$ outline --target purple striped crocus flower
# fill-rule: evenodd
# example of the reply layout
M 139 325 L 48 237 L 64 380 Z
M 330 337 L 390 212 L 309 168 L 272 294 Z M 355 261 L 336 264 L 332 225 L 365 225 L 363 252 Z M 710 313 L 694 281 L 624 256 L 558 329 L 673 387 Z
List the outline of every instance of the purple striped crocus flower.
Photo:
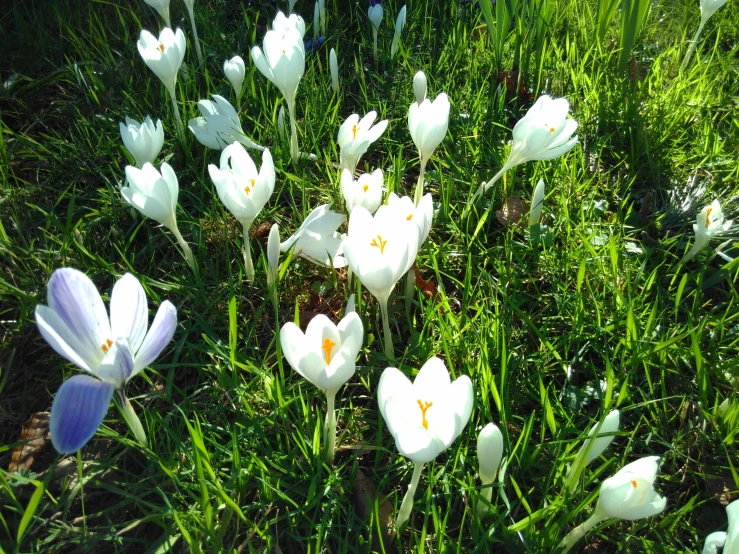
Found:
M 128 273 L 118 280 L 112 290 L 109 316 L 98 290 L 85 274 L 73 268 L 61 268 L 53 272 L 48 284 L 48 305 L 37 305 L 35 313 L 36 321 L 41 334 L 56 352 L 90 375 L 74 375 L 60 386 L 52 404 L 50 423 L 51 440 L 56 450 L 63 454 L 73 453 L 83 447 L 97 431 L 108 409 L 113 393 L 117 390 L 125 401 L 125 386 L 129 379 L 153 362 L 172 339 L 177 323 L 176 307 L 168 301 L 162 303 L 150 327 L 148 323 L 148 308 L 146 294 L 136 277 Z

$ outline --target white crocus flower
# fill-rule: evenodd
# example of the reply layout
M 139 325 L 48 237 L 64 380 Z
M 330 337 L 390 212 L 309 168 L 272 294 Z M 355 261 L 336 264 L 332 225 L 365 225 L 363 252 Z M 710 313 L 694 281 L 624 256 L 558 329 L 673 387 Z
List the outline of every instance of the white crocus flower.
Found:
M 528 111 L 524 117 L 515 124 L 513 131 L 513 138 L 511 150 L 507 161 L 498 173 L 488 183 L 482 183 L 472 198 L 470 204 L 474 202 L 500 179 L 504 173 L 516 166 L 529 161 L 546 160 L 554 159 L 564 154 L 573 148 L 578 143 L 578 138 L 572 136 L 578 128 L 578 123 L 573 119 L 568 119 L 569 103 L 565 98 L 553 99 L 546 95 L 542 95 Z
M 481 495 L 487 502 L 487 504 L 478 500 L 477 507 L 477 513 L 478 517 L 482 517 L 488 510 L 488 504 L 490 504 L 492 496 L 492 485 L 497 475 L 503 455 L 504 445 L 502 433 L 498 427 L 493 423 L 489 423 L 482 430 L 478 436 L 477 447 L 479 470 L 478 472 L 483 486 Z
M 383 171 L 378 168 L 371 174 L 361 174 L 357 180 L 353 180 L 351 173 L 346 168 L 342 171 L 340 183 L 342 193 L 346 203 L 347 212 L 350 213 L 355 206 L 363 206 L 372 214 L 378 209 L 382 202 Z
M 170 20 L 170 0 L 144 0 L 146 4 L 147 4 L 156 10 L 163 19 L 164 19 L 166 27 L 171 27 Z
M 178 72 L 184 58 L 186 50 L 186 39 L 184 33 L 179 28 L 174 32 L 168 27 L 161 31 L 158 38 L 146 30 L 142 30 L 137 45 L 138 50 L 144 62 L 160 79 L 169 93 L 175 114 L 180 137 L 184 138 L 182 119 L 176 99 L 176 85 Z
M 196 47 L 196 51 L 199 65 L 203 67 L 203 57 L 201 49 L 199 43 L 195 20 L 194 15 L 194 0 L 183 0 L 187 8 L 190 19 L 193 35 L 194 42 Z
M 383 120 L 374 125 L 377 115 L 377 111 L 369 111 L 360 121 L 359 114 L 353 114 L 346 119 L 339 129 L 337 139 L 340 150 L 340 163 L 342 169 L 348 169 L 353 176 L 360 159 L 366 152 L 370 145 L 376 141 L 383 134 L 387 127 L 389 120 Z
M 729 0 L 700 0 L 701 20 L 684 59 L 681 65 L 681 70 L 685 68 L 689 62 L 696 47 L 699 38 L 707 22 L 712 15 Z
M 429 234 L 433 221 L 433 203 L 431 194 L 427 193 L 416 206 L 408 196 L 400 197 L 394 193 L 390 193 L 387 204 L 390 209 L 395 213 L 397 218 L 411 223 L 418 229 L 418 247 L 419 251 Z
M 357 206 L 351 211 L 348 227 L 348 233 L 344 240 L 343 249 L 346 260 L 353 273 L 378 301 L 382 316 L 384 332 L 384 352 L 389 359 L 394 359 L 393 345 L 388 315 L 388 303 L 391 292 L 401 277 L 412 267 L 418 251 L 419 237 L 417 233 L 408 233 L 409 222 L 404 218 L 399 218 L 389 206 L 383 204 L 373 216 L 363 206 Z
M 290 237 L 280 244 L 280 250 L 287 253 L 294 245 L 294 255 L 299 256 L 316 264 L 338 269 L 346 266 L 346 261 L 343 255 L 343 246 L 342 237 L 337 231 L 338 227 L 346 221 L 346 216 L 330 209 L 330 203 L 315 208 L 306 218 L 298 230 Z
M 323 314 L 316 315 L 308 324 L 304 334 L 294 322 L 285 323 L 280 332 L 280 342 L 284 356 L 294 370 L 327 395 L 327 411 L 324 429 L 326 440 L 325 455 L 327 463 L 333 463 L 336 435 L 335 397 L 337 392 L 355 373 L 355 361 L 363 341 L 363 327 L 360 317 L 354 312 L 350 312 L 336 326 Z
M 252 284 L 254 279 L 254 270 L 249 241 L 249 230 L 253 222 L 271 196 L 274 189 L 276 176 L 273 161 L 269 149 L 264 149 L 262 157 L 262 165 L 259 171 L 247 152 L 240 143 L 235 143 L 224 148 L 220 160 L 220 168 L 211 163 L 208 167 L 209 173 L 215 185 L 220 199 L 226 207 L 241 224 L 243 229 L 244 243 L 244 255 L 247 280 Z
M 414 201 L 418 203 L 423 195 L 423 181 L 427 162 L 447 133 L 449 118 L 450 104 L 446 93 L 441 92 L 432 103 L 428 98 L 420 104 L 413 102 L 408 110 L 408 125 L 411 136 L 419 152 L 420 164 L 420 171 L 414 197 Z
M 178 180 L 174 171 L 165 161 L 158 172 L 151 163 L 147 163 L 140 169 L 130 166 L 125 168 L 127 186 L 121 187 L 121 193 L 127 203 L 136 209 L 143 215 L 158 222 L 173 233 L 184 253 L 186 259 L 192 269 L 196 271 L 195 261 L 191 250 L 179 231 L 176 219 L 176 212 L 179 190 Z
M 715 532 L 708 535 L 705 540 L 702 554 L 717 554 L 719 548 L 723 547 L 722 554 L 739 554 L 739 500 L 735 500 L 728 505 L 726 509 L 728 520 L 728 530 L 725 532 Z
M 313 23 L 314 39 L 318 39 L 320 31 L 320 26 L 319 21 L 320 15 L 319 8 L 319 4 L 318 0 L 316 0 L 314 6 Z
M 615 437 L 615 433 L 618 433 L 620 422 L 620 415 L 618 410 L 612 410 L 602 421 L 595 424 L 588 432 L 587 437 L 576 458 L 570 468 L 567 479 L 567 486 L 571 493 L 575 491 L 577 487 L 580 474 L 587 465 L 602 454 L 608 447 Z
M 300 28 L 304 34 L 304 23 L 300 24 L 303 20 L 294 14 L 287 18 L 280 11 L 273 23 L 273 30 L 267 32 L 263 41 L 263 50 L 256 46 L 251 49 L 252 58 L 259 71 L 280 90 L 286 100 L 291 128 L 291 154 L 293 163 L 297 163 L 300 156 L 299 152 L 295 116 L 295 100 L 298 87 L 305 70 L 305 49 Z M 296 23 L 291 23 L 292 17 L 296 17 Z
M 418 71 L 415 75 L 413 79 L 413 83 L 414 95 L 416 99 L 416 104 L 421 105 L 426 98 L 427 90 L 427 79 L 423 71 Z
M 636 520 L 646 518 L 661 513 L 666 505 L 666 499 L 662 497 L 654 490 L 653 485 L 657 477 L 659 456 L 651 456 L 640 459 L 625 466 L 613 476 L 605 480 L 601 486 L 598 502 L 592 516 L 585 522 L 571 531 L 560 544 L 563 554 L 569 551 L 575 543 L 597 524 L 605 520 L 614 518 L 628 520 Z
M 452 444 L 462 432 L 470 417 L 474 401 L 472 382 L 465 374 L 452 382 L 448 371 L 443 361 L 433 356 L 421 368 L 413 383 L 398 368 L 388 367 L 383 371 L 378 386 L 378 404 L 384 420 L 400 454 L 414 462 L 414 473 L 396 519 L 396 527 L 400 527 L 409 518 L 417 485 L 424 464 L 432 461 Z
M 137 167 L 141 168 L 146 163 L 154 163 L 156 160 L 163 146 L 164 136 L 163 128 L 160 120 L 157 120 L 156 126 L 148 115 L 141 123 L 131 118 L 126 117 L 125 125 L 122 121 L 119 125 L 121 137 L 126 148 L 135 160 Z
M 377 59 L 377 47 L 378 31 L 383 18 L 384 12 L 383 8 L 380 2 L 375 5 L 371 5 L 368 9 L 368 17 L 372 25 L 373 37 L 373 57 Z
M 235 109 L 224 97 L 217 95 L 212 95 L 213 100 L 200 100 L 197 105 L 202 117 L 192 118 L 188 123 L 188 127 L 200 143 L 211 149 L 220 150 L 233 143 L 238 142 L 249 148 L 263 151 L 264 147 L 256 143 L 245 135 Z
M 543 203 L 545 195 L 545 184 L 542 178 L 540 179 L 537 184 L 534 190 L 532 202 L 529 217 L 529 227 L 536 225 L 540 222 L 541 213 L 543 208 Z
M 223 67 L 224 73 L 234 90 L 237 101 L 237 104 L 239 102 L 246 71 L 244 59 L 237 55 L 229 60 L 225 60 Z
M 285 16 L 282 12 L 278 12 L 272 23 L 272 30 L 276 31 L 282 35 L 292 29 L 296 31 L 300 34 L 301 39 L 304 38 L 306 27 L 304 19 L 299 14 L 290 14 L 289 16 Z
M 720 203 L 715 199 L 710 205 L 703 208 L 696 216 L 696 222 L 693 226 L 695 237 L 695 241 L 692 247 L 682 260 L 683 263 L 690 260 L 716 236 L 729 230 L 732 224 L 732 220 L 724 220 L 724 215 Z
M 275 312 L 276 320 L 279 306 L 278 299 L 277 287 L 279 279 L 280 238 L 279 231 L 279 225 L 276 223 L 271 226 L 267 244 L 267 283 L 270 290 L 270 294 Z
M 332 84 L 332 88 L 334 93 L 338 94 L 340 90 L 337 55 L 334 48 L 331 48 L 330 52 L 329 61 L 329 65 Z
M 291 14 L 292 14 L 294 7 L 297 1 L 298 0 L 288 0 L 288 13 Z
M 397 50 L 400 38 L 405 24 L 406 18 L 406 5 L 404 5 L 399 12 L 396 20 L 395 27 L 395 31 L 393 39 L 391 45 L 391 54 L 390 58 L 393 59 Z

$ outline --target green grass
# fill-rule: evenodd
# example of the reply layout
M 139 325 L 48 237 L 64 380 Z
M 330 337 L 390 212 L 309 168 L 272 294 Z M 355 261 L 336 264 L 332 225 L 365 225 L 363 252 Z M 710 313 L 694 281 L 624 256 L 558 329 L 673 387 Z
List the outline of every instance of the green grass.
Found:
M 477 395 L 472 417 L 462 436 L 423 473 L 409 526 L 389 547 L 404 552 L 551 552 L 569 529 L 585 520 L 595 505 L 599 483 L 629 461 L 649 454 L 663 457 L 658 488 L 669 500 L 664 514 L 643 521 L 606 523 L 575 548 L 592 552 L 699 552 L 705 535 L 726 525 L 719 496 L 734 497 L 739 489 L 735 436 L 738 424 L 739 262 L 727 262 L 705 250 L 685 267 L 678 263 L 691 242 L 695 211 L 718 195 L 729 217 L 739 218 L 739 107 L 737 93 L 739 13 L 733 0 L 710 20 L 688 70 L 677 70 L 699 19 L 697 2 L 656 0 L 633 53 L 634 79 L 617 73 L 618 15 L 611 23 L 601 48 L 595 42 L 595 2 L 559 0 L 541 58 L 531 58 L 525 85 L 532 98 L 508 99 L 500 89 L 494 54 L 480 10 L 447 1 L 410 4 L 400 54 L 387 60 L 399 1 L 387 2 L 379 46 L 384 56 L 375 63 L 365 6 L 327 0 L 329 35 L 325 46 L 308 58 L 297 101 L 300 150 L 315 152 L 320 161 L 290 165 L 289 146 L 275 131 L 280 93 L 249 64 L 240 117 L 246 134 L 271 148 L 277 169 L 276 192 L 255 224 L 279 222 L 284 238 L 320 202 L 341 204 L 335 135 L 345 116 L 375 109 L 390 127 L 359 164 L 363 170 L 384 168 L 387 188 L 410 195 L 418 174 L 418 158 L 406 126 L 414 72 L 425 70 L 431 97 L 446 90 L 452 103 L 448 134 L 427 167 L 426 184 L 438 209 L 429 240 L 418 256 L 420 273 L 439 287 L 436 300 L 416 292 L 409 314 L 398 296 L 391 309 L 399 367 L 412 374 L 433 354 L 443 358 L 454 375 L 470 375 Z M 2 58 L 0 104 L 0 547 L 7 552 L 166 552 L 366 552 L 379 530 L 378 510 L 364 519 L 354 497 L 359 470 L 398 508 L 413 469 L 398 453 L 377 409 L 375 388 L 384 367 L 378 305 L 365 291 L 358 304 L 367 332 L 356 375 L 338 394 L 339 446 L 366 444 L 364 451 L 339 453 L 334 468 L 322 464 L 320 435 L 325 403 L 320 393 L 298 377 L 280 357 L 263 268 L 264 240 L 252 239 L 257 276 L 254 287 L 245 284 L 239 226 L 218 200 L 206 166 L 219 158 L 190 137 L 184 149 L 175 139 L 173 114 L 164 87 L 140 59 L 135 43 L 142 26 L 154 31 L 159 23 L 143 2 L 19 2 L 0 18 Z M 151 442 L 150 450 L 138 446 L 114 407 L 91 443 L 70 461 L 46 450 L 27 473 L 6 472 L 23 423 L 34 413 L 48 410 L 59 384 L 77 371 L 53 352 L 34 327 L 33 308 L 45 300 L 48 276 L 61 265 L 83 269 L 105 294 L 126 270 L 141 278 L 152 307 L 169 298 L 179 309 L 179 325 L 170 348 L 127 389 Z M 132 218 L 117 189 L 129 162 L 117 129 L 126 114 L 140 120 L 149 114 L 164 121 L 166 140 L 161 157 L 173 166 L 181 182 L 179 226 L 199 260 L 201 278 L 194 278 L 169 235 L 144 218 Z M 178 90 L 185 120 L 197 115 L 196 101 L 216 92 L 231 97 L 222 61 L 259 43 L 275 9 L 243 3 L 201 1 L 195 7 L 206 64 L 201 70 L 190 46 Z M 468 197 L 504 163 L 511 129 L 537 95 L 545 93 L 569 98 L 582 143 L 560 160 L 520 165 L 496 185 L 467 221 L 460 218 Z M 345 275 L 293 260 L 280 285 L 280 325 L 299 311 L 339 315 L 348 294 Z M 471 509 L 479 487 L 475 446 L 478 429 L 492 420 L 501 426 L 508 456 L 504 482 L 493 494 L 494 510 L 481 522 Z M 528 199 L 538 178 L 546 179 L 545 221 L 552 229 L 555 245 L 546 249 L 528 243 L 524 229 L 501 226 L 486 205 L 496 211 L 508 196 Z M 606 453 L 583 472 L 584 486 L 572 497 L 563 492 L 565 475 L 588 428 L 612 408 L 621 410 L 621 432 Z M 329 91 L 328 51 L 338 49 L 342 92 L 338 98 Z M 695 174 L 708 191 L 687 211 L 679 207 Z M 172 3 L 172 22 L 191 34 L 183 3 Z M 517 48 L 512 33 L 500 59 L 509 71 Z M 604 394 L 582 401 L 585 386 L 603 380 Z M 603 216 L 585 207 L 596 200 L 606 201 Z M 311 20 L 312 5 L 300 0 L 297 9 Z M 728 397 L 731 406 L 722 416 L 716 409 Z

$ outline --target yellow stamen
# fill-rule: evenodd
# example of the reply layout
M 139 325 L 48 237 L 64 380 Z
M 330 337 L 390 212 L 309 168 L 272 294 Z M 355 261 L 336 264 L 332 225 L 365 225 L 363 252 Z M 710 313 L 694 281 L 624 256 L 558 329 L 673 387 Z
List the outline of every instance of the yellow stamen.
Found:
M 363 184 L 363 191 L 366 192 L 367 192 L 367 191 L 369 187 L 366 183 L 364 186 Z
M 388 241 L 383 239 L 379 234 L 376 238 L 373 238 L 372 243 L 371 241 L 370 246 L 378 247 L 382 253 L 380 254 L 384 254 L 384 249 L 387 244 Z M 378 240 L 379 238 L 379 244 L 378 242 L 377 238 Z
M 554 133 L 555 132 L 555 128 L 553 127 L 552 127 L 548 130 L 550 130 L 550 133 Z
M 110 348 L 113 344 L 113 341 L 110 339 L 106 339 L 106 342 L 101 345 L 101 348 L 103 352 L 107 354 Z
M 356 139 L 357 133 L 359 129 L 359 126 L 357 125 L 353 125 L 352 129 L 353 131 L 353 139 Z
M 707 229 L 708 228 L 710 224 L 710 215 L 713 209 L 712 207 L 709 207 L 706 212 L 706 221 L 705 225 Z
M 250 194 L 251 190 L 253 189 L 255 184 L 255 180 L 254 179 L 250 179 L 251 188 L 250 186 L 246 186 L 244 189 L 247 195 Z
M 324 351 L 326 360 L 326 364 L 331 364 L 331 353 L 333 348 L 336 344 L 328 338 L 324 338 L 321 348 Z
M 431 402 L 423 402 L 419 399 L 417 402 L 421 411 L 422 415 L 422 426 L 428 430 L 428 421 L 426 417 L 426 411 L 434 404 Z
M 636 480 L 632 480 L 630 481 L 633 487 L 636 488 L 637 488 L 637 482 Z
M 160 43 L 158 47 L 159 50 L 163 53 L 165 50 L 165 48 L 164 44 Z
M 411 221 L 413 217 L 413 214 L 409 214 L 407 217 L 407 221 Z

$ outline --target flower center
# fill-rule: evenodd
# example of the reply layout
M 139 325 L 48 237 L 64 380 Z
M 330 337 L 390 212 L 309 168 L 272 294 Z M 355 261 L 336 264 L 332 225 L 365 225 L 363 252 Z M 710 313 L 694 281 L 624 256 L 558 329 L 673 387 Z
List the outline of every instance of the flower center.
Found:
M 413 214 L 409 214 L 406 219 L 408 220 L 406 221 L 411 221 L 413 217 Z
M 161 43 L 160 43 L 158 47 L 159 50 L 163 53 L 165 50 L 165 45 Z
M 426 413 L 429 408 L 433 406 L 433 402 L 423 402 L 420 398 L 417 402 L 422 414 L 422 426 L 428 430 L 428 421 L 426 417 Z
M 713 208 L 711 207 L 709 207 L 706 212 L 706 221 L 705 225 L 707 229 L 708 228 L 710 224 L 710 216 L 712 212 Z
M 246 186 L 244 189 L 246 194 L 249 195 L 255 184 L 255 180 L 254 179 L 250 179 L 250 185 L 252 186 Z
M 353 131 L 353 139 L 356 139 L 357 133 L 359 130 L 360 129 L 358 125 L 353 125 L 352 129 Z
M 633 487 L 636 488 L 638 484 L 636 480 L 632 480 L 630 481 Z
M 381 254 L 384 254 L 384 249 L 388 242 L 387 240 L 383 240 L 383 239 L 380 235 L 376 235 L 378 236 L 371 241 L 370 246 L 376 247 L 380 249 Z M 379 243 L 378 241 L 379 238 Z
M 113 344 L 113 341 L 110 339 L 106 339 L 105 344 L 104 342 L 101 346 L 101 350 L 105 353 L 107 354 L 110 348 Z
M 367 191 L 369 187 L 366 183 L 362 188 L 363 188 L 363 192 L 367 192 Z
M 331 364 L 331 355 L 333 347 L 337 345 L 327 337 L 323 339 L 321 349 L 324 351 L 326 364 Z

